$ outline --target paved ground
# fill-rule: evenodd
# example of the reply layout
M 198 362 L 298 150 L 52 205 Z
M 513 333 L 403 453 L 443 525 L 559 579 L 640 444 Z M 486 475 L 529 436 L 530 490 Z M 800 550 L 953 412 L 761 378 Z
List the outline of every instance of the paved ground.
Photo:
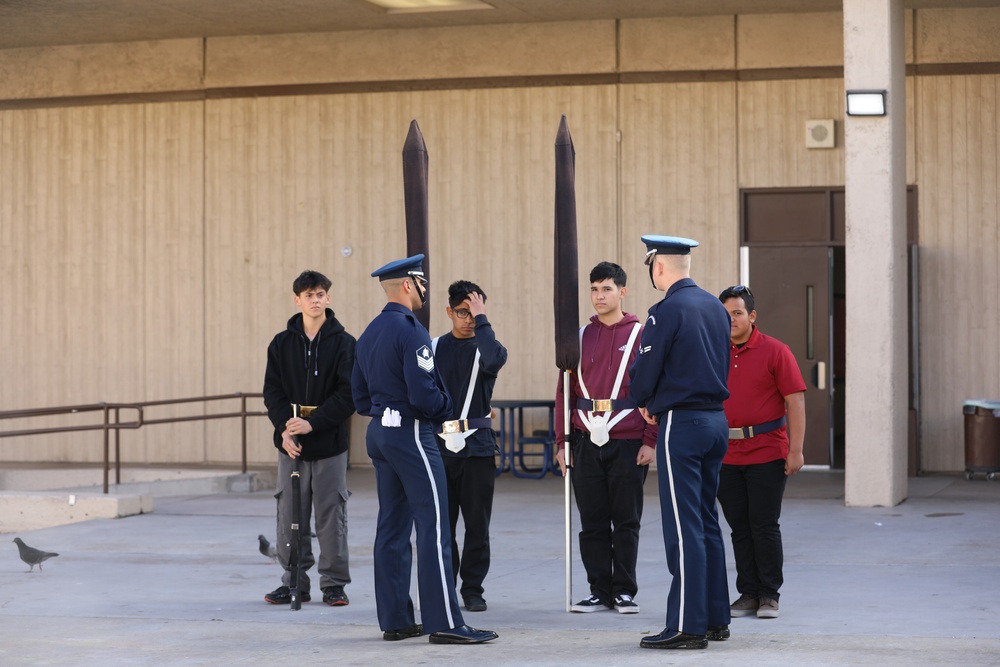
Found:
M 835 473 L 805 471 L 790 481 L 782 519 L 787 563 L 779 620 L 733 619 L 731 641 L 711 644 L 707 651 L 669 652 L 638 649 L 639 638 L 662 629 L 667 585 L 654 476 L 648 480 L 638 573 L 640 614 L 628 616 L 605 612 L 584 615 L 565 613 L 563 495 L 561 479 L 524 480 L 505 474 L 499 479 L 493 531 L 494 564 L 485 586 L 489 611 L 465 614 L 469 624 L 498 631 L 501 639 L 484 646 L 433 646 L 423 638 L 391 643 L 382 641 L 374 609 L 372 559 L 376 506 L 373 471 L 359 467 L 349 472 L 353 494 L 349 507 L 353 583 L 348 608 L 330 608 L 315 600 L 296 612 L 263 603 L 263 595 L 279 584 L 279 569 L 258 555 L 256 534 L 274 535 L 274 501 L 269 492 L 156 498 L 154 514 L 62 526 L 19 535 L 30 545 L 61 553 L 40 572 L 28 574 L 7 534 L 0 565 L 0 665 L 373 665 L 376 661 L 415 664 L 565 665 L 728 664 L 743 660 L 756 665 L 1000 665 L 1000 483 L 947 477 L 911 479 L 909 500 L 894 508 L 848 509 L 843 506 L 843 477 Z M 588 594 L 583 567 L 574 566 L 574 599 Z M 730 558 L 730 588 L 735 578 Z

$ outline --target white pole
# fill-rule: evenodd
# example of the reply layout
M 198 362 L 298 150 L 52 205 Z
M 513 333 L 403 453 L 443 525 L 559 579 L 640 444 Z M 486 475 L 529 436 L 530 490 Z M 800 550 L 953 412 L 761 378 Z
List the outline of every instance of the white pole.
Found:
M 564 458 L 566 466 L 566 472 L 564 479 L 565 513 L 564 517 L 565 529 L 565 541 L 566 563 L 565 578 L 566 600 L 566 612 L 570 612 L 572 603 L 572 556 L 571 533 L 571 482 L 570 478 L 571 472 L 571 414 L 569 405 L 570 387 L 570 372 L 564 370 L 563 374 L 564 416 L 564 431 L 565 439 Z

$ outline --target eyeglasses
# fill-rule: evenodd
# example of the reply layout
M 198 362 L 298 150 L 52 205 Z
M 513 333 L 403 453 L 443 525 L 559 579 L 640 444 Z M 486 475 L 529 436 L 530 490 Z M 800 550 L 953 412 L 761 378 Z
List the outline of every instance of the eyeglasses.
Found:
M 472 315 L 469 309 L 460 308 L 462 309 L 453 309 L 452 313 L 460 319 L 469 319 Z
M 644 262 L 644 266 L 652 266 L 656 256 L 657 252 L 656 250 L 651 250 L 646 253 L 646 256 Z

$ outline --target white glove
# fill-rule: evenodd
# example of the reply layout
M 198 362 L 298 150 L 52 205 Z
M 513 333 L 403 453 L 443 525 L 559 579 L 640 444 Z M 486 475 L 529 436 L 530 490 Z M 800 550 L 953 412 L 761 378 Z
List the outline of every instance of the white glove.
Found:
M 387 407 L 383 413 L 381 422 L 383 426 L 390 427 L 401 427 L 401 417 L 399 411 L 393 410 Z

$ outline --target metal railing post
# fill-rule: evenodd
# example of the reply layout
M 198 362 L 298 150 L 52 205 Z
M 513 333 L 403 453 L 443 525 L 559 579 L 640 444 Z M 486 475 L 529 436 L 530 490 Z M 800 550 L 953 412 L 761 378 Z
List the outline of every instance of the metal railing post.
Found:
M 121 469 L 120 462 L 121 461 L 120 454 L 120 437 L 121 429 L 116 425 L 120 424 L 120 407 L 115 407 L 115 422 L 116 426 L 115 431 L 115 454 L 116 484 L 121 485 L 121 477 L 120 473 Z
M 108 430 L 109 420 L 109 409 L 107 405 L 103 405 L 103 440 L 104 450 L 103 483 L 103 493 L 108 495 L 109 491 L 109 434 Z
M 242 460 L 241 471 L 244 475 L 247 471 L 247 423 L 246 396 L 241 394 L 241 411 L 242 433 Z

